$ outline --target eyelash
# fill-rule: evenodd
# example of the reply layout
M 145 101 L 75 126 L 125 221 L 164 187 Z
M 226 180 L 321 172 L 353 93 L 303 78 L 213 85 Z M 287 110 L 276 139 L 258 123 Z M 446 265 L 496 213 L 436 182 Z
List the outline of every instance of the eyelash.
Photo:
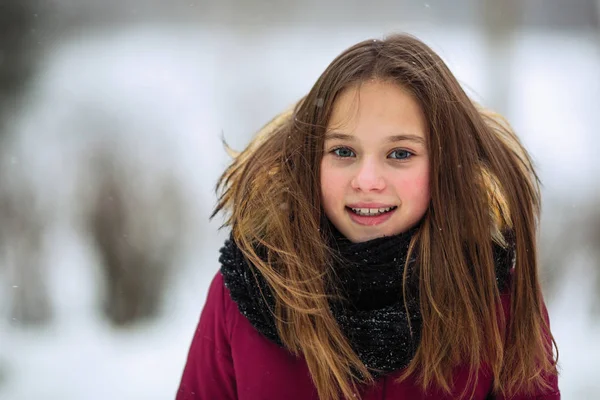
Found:
M 345 146 L 340 146 L 335 148 L 334 148 L 329 152 L 332 154 L 337 158 L 340 159 L 344 159 L 351 158 L 351 156 L 344 157 L 339 155 L 337 152 L 340 150 L 347 150 L 351 152 L 355 157 L 355 152 L 349 148 Z M 396 152 L 402 152 L 407 154 L 409 156 L 402 158 L 392 158 L 392 159 L 400 161 L 404 161 L 411 158 L 414 154 L 413 152 L 403 149 L 395 149 L 390 152 L 390 155 Z

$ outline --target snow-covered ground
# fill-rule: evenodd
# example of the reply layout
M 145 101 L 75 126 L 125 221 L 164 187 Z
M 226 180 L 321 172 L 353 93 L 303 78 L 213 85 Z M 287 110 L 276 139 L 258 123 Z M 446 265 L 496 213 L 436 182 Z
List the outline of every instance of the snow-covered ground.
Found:
M 300 97 L 334 56 L 355 41 L 384 34 L 375 28 L 349 31 L 282 31 L 260 36 L 236 36 L 231 33 L 154 27 L 81 36 L 58 44 L 47 58 L 28 98 L 25 112 L 14 120 L 14 129 L 21 134 L 11 153 L 15 174 L 23 171 L 52 207 L 59 209 L 48 230 L 44 270 L 49 280 L 56 317 L 49 329 L 24 329 L 9 319 L 0 320 L 0 400 L 59 399 L 164 399 L 173 398 L 208 285 L 217 268 L 218 245 L 225 235 L 206 219 L 214 203 L 213 184 L 226 161 L 219 138 L 222 133 L 234 148 L 241 148 L 259 126 Z M 68 221 L 69 213 L 79 209 L 74 201 L 78 179 L 90 147 L 109 141 L 126 150 L 138 167 L 174 172 L 190 198 L 188 216 L 198 227 L 190 230 L 189 248 L 182 258 L 161 317 L 154 322 L 117 332 L 106 325 L 97 311 L 98 273 L 89 246 Z M 600 59 L 597 45 L 587 37 L 552 36 L 523 32 L 513 59 L 509 117 L 538 162 L 547 194 L 572 199 L 574 207 L 588 194 L 598 193 L 600 183 L 592 178 L 600 169 L 594 158 L 600 145 L 592 130 L 600 122 L 597 108 L 600 98 Z M 592 399 L 600 390 L 600 324 L 592 320 L 589 310 L 591 287 L 583 271 L 590 259 L 575 259 L 558 294 L 548 299 L 553 329 L 561 352 L 561 387 L 564 399 Z M 484 74 L 483 41 L 476 31 L 439 31 L 429 29 L 416 33 L 440 51 L 460 79 L 484 102 L 490 86 Z M 5 280 L 6 274 L 0 271 L 0 299 L 7 299 L 16 288 Z

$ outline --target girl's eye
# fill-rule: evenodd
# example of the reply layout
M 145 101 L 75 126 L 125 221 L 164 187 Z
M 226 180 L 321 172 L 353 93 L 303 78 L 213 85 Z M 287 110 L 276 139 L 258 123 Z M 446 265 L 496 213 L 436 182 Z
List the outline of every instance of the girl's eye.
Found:
M 340 148 L 333 149 L 332 152 L 334 154 L 338 157 L 343 158 L 353 157 L 355 156 L 354 152 L 350 149 L 346 147 L 338 147 Z
M 409 151 L 405 150 L 398 149 L 400 150 L 395 150 L 390 153 L 389 157 L 394 159 L 403 160 L 410 158 L 410 157 L 414 154 Z

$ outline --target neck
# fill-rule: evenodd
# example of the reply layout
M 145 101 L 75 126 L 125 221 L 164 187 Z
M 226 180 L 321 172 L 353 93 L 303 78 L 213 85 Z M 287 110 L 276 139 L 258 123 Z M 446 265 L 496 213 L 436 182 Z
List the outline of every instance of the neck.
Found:
M 346 238 L 334 228 L 331 235 L 330 244 L 333 255 L 333 277 L 330 286 L 332 290 L 339 293 L 346 299 L 345 304 L 364 310 L 379 308 L 398 301 L 402 300 L 404 273 L 410 243 L 418 228 L 415 227 L 405 232 L 392 236 L 386 236 L 355 244 Z M 413 254 L 408 264 L 410 266 L 414 265 L 415 258 Z M 411 292 L 416 287 L 413 283 L 408 285 Z

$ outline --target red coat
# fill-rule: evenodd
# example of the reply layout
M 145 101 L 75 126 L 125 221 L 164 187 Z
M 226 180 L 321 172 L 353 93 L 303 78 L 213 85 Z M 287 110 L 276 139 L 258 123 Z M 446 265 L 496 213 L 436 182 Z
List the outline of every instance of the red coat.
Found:
M 239 311 L 224 284 L 222 275 L 218 273 L 212 282 L 208 294 L 207 300 L 191 345 L 176 400 L 318 400 L 316 389 L 312 381 L 305 361 L 292 355 L 284 349 L 273 343 L 261 335 Z M 455 381 L 455 394 L 449 396 L 440 391 L 434 390 L 424 394 L 414 380 L 406 380 L 399 384 L 394 382 L 400 371 L 377 379 L 375 386 L 365 387 L 360 393 L 361 400 L 390 399 L 408 399 L 412 400 L 427 399 L 455 399 L 463 391 L 468 375 L 468 368 L 457 370 Z M 481 371 L 473 400 L 485 400 L 493 383 L 489 375 Z M 513 397 L 514 400 L 534 399 L 543 400 L 560 400 L 557 379 L 554 375 L 550 380 L 552 387 L 551 392 L 530 396 Z M 504 295 L 502 300 L 506 310 L 509 300 L 509 295 Z

